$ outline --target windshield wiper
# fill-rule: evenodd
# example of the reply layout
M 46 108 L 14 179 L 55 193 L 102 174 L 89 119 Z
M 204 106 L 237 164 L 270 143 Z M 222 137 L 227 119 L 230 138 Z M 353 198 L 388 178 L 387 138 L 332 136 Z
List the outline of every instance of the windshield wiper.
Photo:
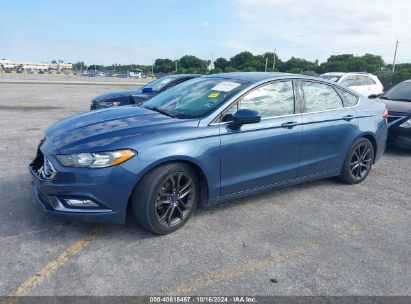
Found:
M 155 111 L 159 113 L 170 117 L 175 118 L 175 116 L 171 114 L 166 111 L 162 110 L 157 107 L 153 107 L 151 108 L 151 107 L 147 109 L 149 109 Z

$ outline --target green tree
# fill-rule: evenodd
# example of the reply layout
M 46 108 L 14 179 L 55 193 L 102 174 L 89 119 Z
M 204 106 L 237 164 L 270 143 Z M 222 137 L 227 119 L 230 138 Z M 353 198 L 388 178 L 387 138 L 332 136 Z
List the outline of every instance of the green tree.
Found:
M 194 68 L 198 70 L 202 70 L 207 69 L 207 62 L 206 60 L 202 60 L 198 58 L 195 56 L 190 55 L 186 55 L 182 57 L 181 57 L 179 61 L 179 65 L 182 70 L 187 69 Z
M 237 54 L 231 58 L 230 59 L 230 66 L 237 70 L 242 70 L 247 66 L 249 67 L 254 60 L 254 57 L 252 53 L 247 51 L 245 51 L 238 54 Z
M 223 71 L 228 67 L 230 66 L 230 62 L 226 59 L 222 57 L 218 58 L 214 61 L 214 67 L 215 69 L 219 69 Z
M 396 84 L 401 82 L 405 80 L 411 79 L 411 68 L 403 68 L 395 72 L 394 73 L 392 79 L 393 80 L 393 84 Z
M 291 57 L 290 59 L 285 62 L 284 61 L 283 68 L 285 72 L 294 73 L 301 73 L 305 71 L 311 71 L 316 70 L 316 66 L 315 63 L 306 60 L 301 58 Z
M 170 59 L 156 59 L 154 65 L 154 72 L 157 73 L 170 73 L 174 71 L 175 69 L 175 62 Z

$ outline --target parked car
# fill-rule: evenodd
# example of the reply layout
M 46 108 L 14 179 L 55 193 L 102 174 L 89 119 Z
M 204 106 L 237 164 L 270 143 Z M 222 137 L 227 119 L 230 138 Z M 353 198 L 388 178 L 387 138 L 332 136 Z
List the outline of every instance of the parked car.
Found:
M 134 69 L 136 70 L 132 70 L 129 72 L 129 76 L 133 78 L 142 78 L 143 72 L 143 71 L 139 69 Z
M 35 159 L 30 166 L 36 196 L 47 212 L 77 220 L 123 223 L 129 205 L 141 227 L 158 234 L 170 233 L 181 227 L 193 213 L 197 205 L 210 206 L 229 199 L 245 196 L 265 190 L 338 175 L 347 184 L 355 184 L 365 180 L 372 166 L 384 152 L 387 133 L 386 109 L 383 104 L 374 102 L 343 86 L 317 78 L 299 75 L 275 73 L 229 73 L 209 75 L 192 79 L 155 96 L 142 107 L 120 107 L 74 115 L 56 123 L 46 129 L 44 139 L 40 142 Z
M 388 124 L 389 128 L 388 133 L 388 144 L 403 148 L 411 149 L 411 79 L 398 84 L 383 94 L 377 95 L 372 95 L 369 97 L 385 104 L 388 110 Z
M 116 106 L 132 105 L 133 104 L 140 106 L 156 95 L 178 84 L 196 77 L 202 76 L 197 74 L 181 74 L 179 75 L 166 76 L 153 81 L 143 87 L 139 89 L 133 90 L 116 91 L 107 93 L 96 97 L 91 101 L 90 110 L 94 110 Z
M 341 73 L 334 72 L 330 73 L 321 74 L 320 77 L 340 84 L 350 88 L 359 93 L 365 96 L 368 96 L 374 94 L 380 94 L 383 92 L 384 88 L 377 76 L 369 73 Z

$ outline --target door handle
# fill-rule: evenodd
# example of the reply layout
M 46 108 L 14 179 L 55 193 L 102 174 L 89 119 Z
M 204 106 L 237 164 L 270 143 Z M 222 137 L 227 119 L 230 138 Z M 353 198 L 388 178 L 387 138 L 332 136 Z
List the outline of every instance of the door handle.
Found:
M 344 120 L 349 121 L 355 118 L 354 115 L 347 115 L 343 117 Z
M 296 122 L 288 122 L 281 124 L 281 127 L 284 128 L 290 129 L 298 125 L 298 123 Z

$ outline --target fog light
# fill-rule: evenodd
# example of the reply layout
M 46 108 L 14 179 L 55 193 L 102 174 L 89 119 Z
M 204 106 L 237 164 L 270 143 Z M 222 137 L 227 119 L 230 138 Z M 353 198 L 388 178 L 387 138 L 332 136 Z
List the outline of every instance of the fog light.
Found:
M 88 208 L 93 207 L 91 208 L 99 207 L 98 204 L 97 204 L 91 200 L 87 199 L 62 199 L 62 202 L 66 205 L 71 207 Z

